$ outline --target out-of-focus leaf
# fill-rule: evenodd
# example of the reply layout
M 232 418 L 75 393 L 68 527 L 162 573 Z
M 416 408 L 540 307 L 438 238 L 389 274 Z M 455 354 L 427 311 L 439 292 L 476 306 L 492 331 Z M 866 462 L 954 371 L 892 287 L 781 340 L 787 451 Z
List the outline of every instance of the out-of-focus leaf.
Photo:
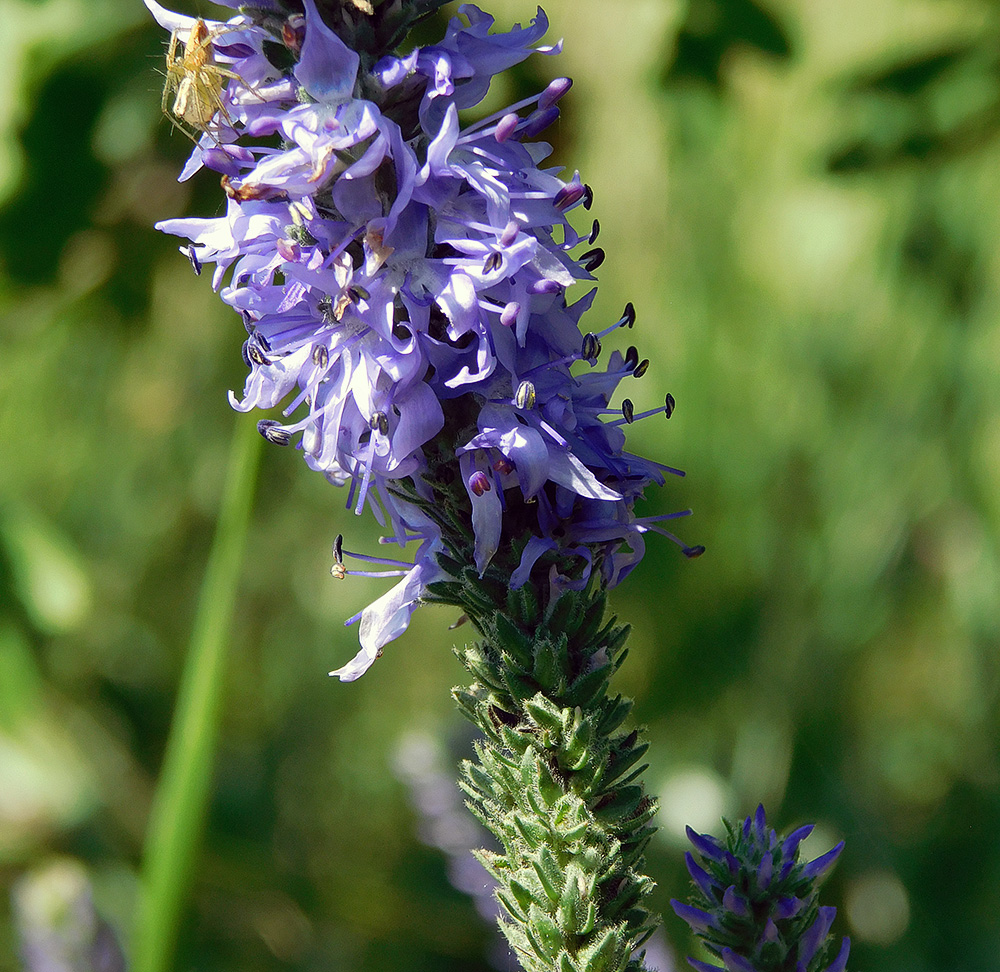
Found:
M 72 630 L 84 621 L 92 605 L 92 588 L 84 562 L 67 538 L 55 526 L 41 515 L 25 506 L 8 503 L 0 511 L 0 544 L 8 559 L 15 593 L 34 625 L 44 634 L 58 634 Z
M 707 82 L 714 87 L 720 86 L 722 64 L 731 48 L 743 46 L 780 58 L 787 58 L 793 53 L 790 37 L 780 19 L 763 5 L 751 0 L 691 0 L 676 40 L 675 50 L 662 75 L 665 85 L 681 80 L 696 79 Z

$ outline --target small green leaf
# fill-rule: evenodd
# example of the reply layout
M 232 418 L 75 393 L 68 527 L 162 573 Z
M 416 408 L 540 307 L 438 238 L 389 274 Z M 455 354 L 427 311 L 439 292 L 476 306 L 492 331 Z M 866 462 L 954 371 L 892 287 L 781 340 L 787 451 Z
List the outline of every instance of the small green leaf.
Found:
M 578 954 L 577 962 L 583 972 L 618 972 L 625 967 L 630 950 L 621 929 L 613 927 L 606 930 L 589 946 Z
M 515 900 L 518 907 L 524 913 L 518 918 L 522 921 L 526 921 L 528 912 L 532 904 L 536 902 L 536 898 L 530 889 L 521 881 L 515 878 L 510 878 L 508 884 L 511 894 Z
M 543 889 L 550 902 L 555 905 L 560 899 L 565 879 L 563 874 L 548 847 L 542 846 L 536 854 L 532 854 L 529 858 L 529 862 L 537 875 Z
M 543 948 L 543 957 L 551 962 L 562 948 L 564 941 L 559 928 L 551 916 L 536 905 L 532 905 L 530 909 L 528 925 L 526 929 L 528 935 Z
M 530 635 L 526 634 L 509 618 L 497 612 L 494 616 L 494 637 L 501 650 L 506 651 L 521 666 L 526 669 L 531 667 L 533 655 L 533 640 Z
M 538 693 L 524 703 L 524 708 L 535 723 L 540 727 L 555 732 L 561 731 L 563 727 L 563 715 L 564 711 L 555 705 L 542 693 Z
M 556 645 L 549 639 L 542 639 L 535 645 L 532 675 L 536 682 L 547 691 L 552 691 L 560 680 L 561 673 L 559 668 Z
M 511 819 L 519 834 L 532 850 L 537 849 L 545 840 L 548 834 L 548 829 L 536 821 L 530 819 L 518 812 L 511 813 Z
M 567 951 L 562 951 L 559 955 L 556 964 L 556 968 L 557 972 L 579 972 L 578 968 L 573 962 Z

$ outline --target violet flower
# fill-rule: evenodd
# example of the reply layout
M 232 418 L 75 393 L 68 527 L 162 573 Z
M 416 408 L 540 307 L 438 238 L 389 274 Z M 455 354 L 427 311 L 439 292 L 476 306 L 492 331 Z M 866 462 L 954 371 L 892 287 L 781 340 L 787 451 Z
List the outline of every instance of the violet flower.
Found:
M 559 78 L 539 94 L 463 128 L 458 113 L 481 102 L 493 76 L 535 53 L 554 54 L 560 45 L 540 46 L 548 24 L 541 10 L 528 26 L 492 33 L 493 19 L 471 4 L 463 4 L 440 43 L 369 65 L 325 23 L 313 0 L 305 0 L 303 15 L 235 16 L 228 23 L 207 22 L 213 58 L 226 81 L 214 119 L 203 130 L 180 179 L 204 167 L 218 172 L 228 201 L 223 216 L 164 220 L 157 228 L 180 237 L 195 268 L 214 262 L 213 285 L 246 325 L 247 384 L 231 401 L 238 411 L 281 409 L 258 427 L 272 444 L 296 444 L 309 466 L 348 490 L 348 504 L 358 514 L 368 507 L 396 545 L 419 542 L 415 561 L 388 564 L 402 580 L 359 615 L 361 650 L 351 663 L 331 673 L 346 681 L 357 678 L 405 627 L 429 585 L 443 577 L 437 556 L 453 542 L 420 504 L 433 502 L 430 483 L 454 476 L 468 496 L 475 566 L 481 575 L 501 551 L 517 551 L 510 574 L 513 587 L 544 576 L 553 594 L 586 586 L 594 574 L 609 588 L 622 580 L 642 557 L 646 532 L 673 538 L 688 556 L 698 555 L 658 524 L 686 512 L 637 519 L 632 508 L 647 486 L 679 471 L 625 451 L 623 425 L 673 409 L 673 401 L 638 414 L 629 398 L 612 407 L 619 383 L 647 370 L 634 347 L 599 362 L 603 337 L 635 321 L 631 304 L 619 320 L 592 334 L 580 330 L 594 290 L 569 304 L 565 293 L 574 283 L 590 283 L 604 252 L 593 247 L 599 227 L 583 235 L 569 222 L 568 212 L 590 204 L 591 194 L 575 173 L 568 181 L 543 164 L 551 149 L 535 137 L 559 115 L 556 103 L 571 83 Z M 182 35 L 196 22 L 144 0 L 159 24 Z M 279 68 L 272 52 L 283 45 L 294 66 Z M 353 573 L 337 563 L 335 576 Z

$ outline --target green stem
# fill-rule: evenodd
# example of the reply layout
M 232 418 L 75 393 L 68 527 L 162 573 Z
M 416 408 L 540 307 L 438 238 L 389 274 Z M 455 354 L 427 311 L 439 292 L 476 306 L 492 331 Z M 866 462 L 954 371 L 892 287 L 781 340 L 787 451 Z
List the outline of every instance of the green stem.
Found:
M 148 827 L 142 873 L 142 896 L 135 936 L 133 972 L 163 972 L 170 967 L 189 877 L 203 828 L 222 704 L 225 661 L 263 440 L 253 424 L 241 416 L 234 436 L 217 526 L 199 597 L 189 651 L 182 676 L 175 713 Z

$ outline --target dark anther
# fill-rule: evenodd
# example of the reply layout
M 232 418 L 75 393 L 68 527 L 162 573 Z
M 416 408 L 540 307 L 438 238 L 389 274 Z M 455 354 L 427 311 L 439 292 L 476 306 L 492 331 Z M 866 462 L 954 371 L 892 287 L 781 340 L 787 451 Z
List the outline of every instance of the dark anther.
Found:
M 588 333 L 584 336 L 581 353 L 582 358 L 592 364 L 596 364 L 601 352 L 601 343 L 594 333 Z
M 673 394 L 667 393 L 665 400 L 665 416 L 668 420 L 673 413 L 676 404 Z
M 536 394 L 534 385 L 529 380 L 523 380 L 518 387 L 513 401 L 518 409 L 531 409 L 535 406 Z
M 486 259 L 484 263 L 483 272 L 484 274 L 488 274 L 497 270 L 502 266 L 502 254 L 499 252 L 492 252 Z
M 588 239 L 588 243 L 592 244 L 596 241 L 600 233 L 600 226 L 599 221 L 595 218 L 593 222 L 592 230 Z
M 373 431 L 376 429 L 383 435 L 387 435 L 389 430 L 388 417 L 386 413 L 380 410 L 373 413 L 370 419 L 370 427 Z
M 343 538 L 343 534 L 338 534 L 335 539 L 333 545 L 333 556 L 334 562 L 331 568 L 331 573 L 334 578 L 341 580 L 345 579 L 346 575 L 346 569 L 343 563 L 343 552 L 342 548 Z
M 323 345 L 314 345 L 312 353 L 312 362 L 322 369 L 326 368 L 329 362 L 329 356 L 328 349 Z
M 286 446 L 290 443 L 291 434 L 275 420 L 267 419 L 259 421 L 257 425 L 258 432 L 269 442 L 281 446 Z
M 639 364 L 638 349 L 634 346 L 630 346 L 627 350 L 624 362 L 625 367 L 628 371 L 632 371 Z
M 602 248 L 598 247 L 588 251 L 579 258 L 584 267 L 588 272 L 592 272 L 601 266 L 605 259 L 606 253 Z
M 252 335 L 256 328 L 256 319 L 251 312 L 244 310 L 241 313 L 243 323 L 248 335 Z
M 300 52 L 304 38 L 304 18 L 300 15 L 291 15 L 282 25 L 282 40 L 286 47 L 296 55 Z
M 324 322 L 328 324 L 333 323 L 335 319 L 332 296 L 327 294 L 320 298 L 317 303 L 317 308 Z
M 493 489 L 489 479 L 482 471 L 476 471 L 469 477 L 468 482 L 469 489 L 477 496 L 481 496 Z
M 704 545 L 698 545 L 696 546 L 683 548 L 684 555 L 689 559 L 694 559 L 704 554 L 706 549 Z
M 197 256 L 194 245 L 187 245 L 189 246 L 179 248 L 180 252 L 188 258 L 196 275 L 200 275 L 202 270 L 202 266 Z
M 635 368 L 632 373 L 634 378 L 640 378 L 647 372 L 649 365 L 649 359 L 643 359 Z
M 269 359 L 265 356 L 257 345 L 251 342 L 247 342 L 247 353 L 252 362 L 260 366 L 264 366 L 270 363 Z
M 584 200 L 583 204 L 585 209 L 589 210 L 593 204 L 594 196 L 592 188 L 588 185 L 584 183 Z
M 634 407 L 633 403 L 630 399 L 626 398 L 622 400 L 622 414 L 627 424 L 633 423 Z
M 633 304 L 630 300 L 625 307 L 623 315 L 626 322 L 626 326 L 630 328 L 634 325 L 636 317 L 635 309 Z
M 363 287 L 354 283 L 348 289 L 348 295 L 353 304 L 363 300 L 370 300 L 370 293 Z

